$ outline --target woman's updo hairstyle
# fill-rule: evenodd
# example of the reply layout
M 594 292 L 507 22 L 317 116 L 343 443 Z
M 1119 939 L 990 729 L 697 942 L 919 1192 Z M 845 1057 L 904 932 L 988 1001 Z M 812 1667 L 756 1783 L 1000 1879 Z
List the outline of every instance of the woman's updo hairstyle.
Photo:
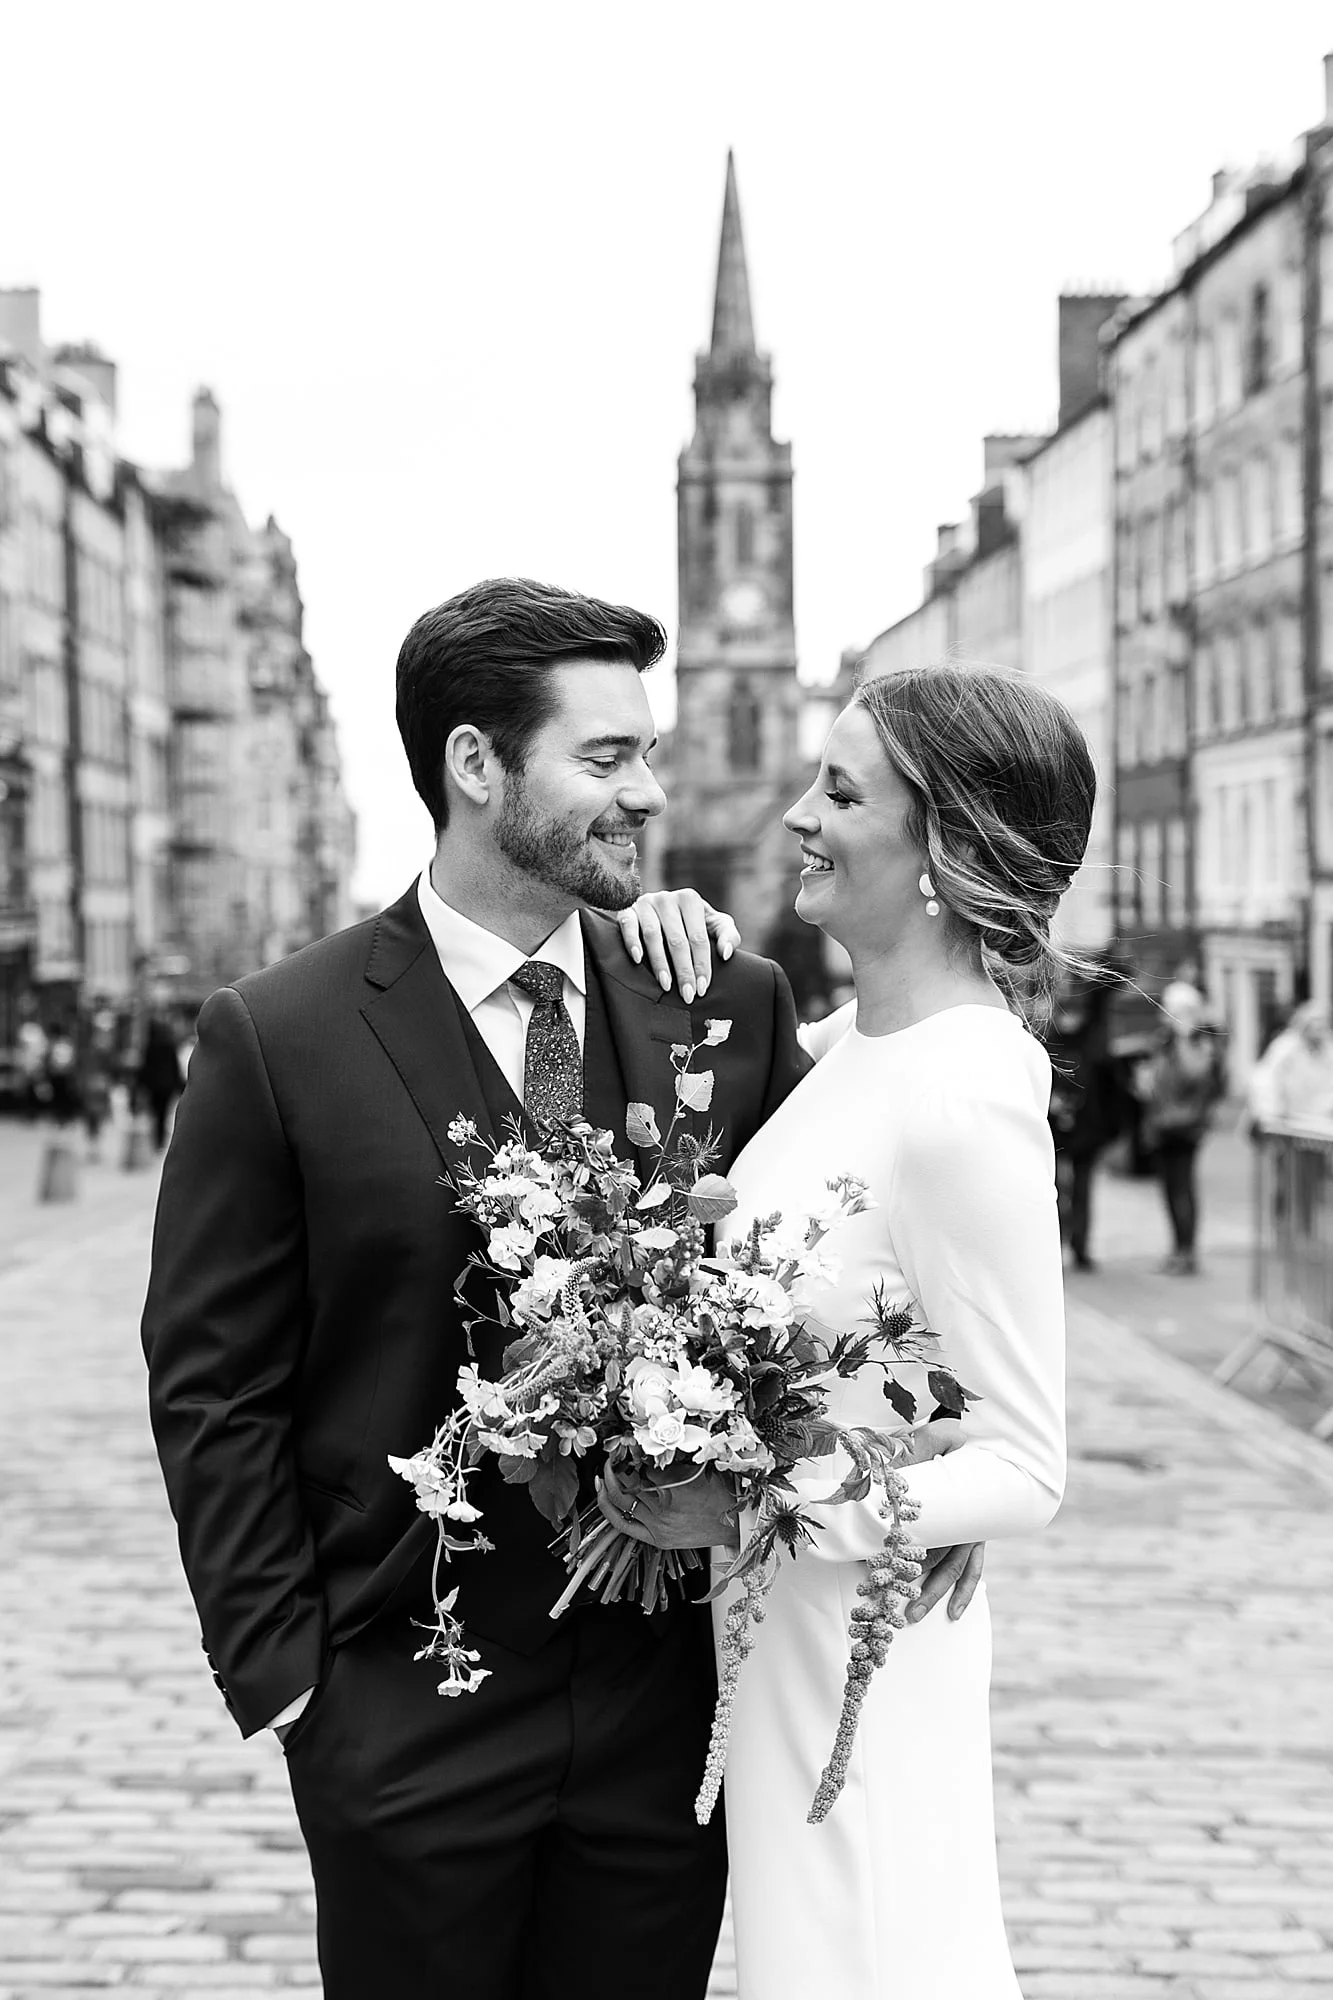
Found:
M 1051 942 L 1051 919 L 1086 850 L 1095 799 L 1096 772 L 1084 737 L 1065 705 L 1021 674 L 996 667 L 950 663 L 887 673 L 861 683 L 854 698 L 873 720 L 886 754 L 913 796 L 903 832 L 922 854 L 937 896 L 955 923 L 974 933 L 1006 985 L 1048 1002 L 1059 969 L 1083 971 L 1082 961 Z

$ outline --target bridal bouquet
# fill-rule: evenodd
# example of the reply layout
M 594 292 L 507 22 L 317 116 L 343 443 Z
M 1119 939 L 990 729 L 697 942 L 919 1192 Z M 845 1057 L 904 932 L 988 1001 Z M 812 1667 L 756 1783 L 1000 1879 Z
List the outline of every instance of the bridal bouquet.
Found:
M 655 1159 L 647 1185 L 615 1154 L 613 1135 L 577 1118 L 560 1123 L 532 1147 L 515 1119 L 497 1146 L 484 1142 L 468 1120 L 456 1120 L 449 1135 L 470 1157 L 446 1181 L 483 1233 L 486 1248 L 472 1255 L 456 1287 L 469 1327 L 497 1323 L 508 1335 L 498 1380 L 483 1379 L 474 1360 L 459 1371 L 460 1405 L 415 1456 L 388 1460 L 437 1524 L 433 1630 L 416 1657 L 444 1665 L 443 1695 L 473 1693 L 488 1676 L 455 1611 L 457 1589 L 442 1590 L 442 1564 L 458 1554 L 490 1550 L 468 1482 L 489 1456 L 552 1525 L 570 1580 L 551 1613 L 557 1617 L 580 1592 L 660 1608 L 707 1552 L 656 1548 L 621 1532 L 581 1491 L 584 1462 L 610 1466 L 626 1502 L 710 1472 L 723 1475 L 751 1530 L 717 1591 L 739 1578 L 744 1594 L 727 1616 L 718 1708 L 698 1814 L 708 1820 L 720 1785 L 736 1681 L 782 1550 L 795 1554 L 820 1525 L 798 1505 L 790 1477 L 796 1465 L 843 1447 L 853 1468 L 831 1499 L 852 1500 L 879 1486 L 887 1534 L 854 1619 L 843 1721 L 813 1816 L 822 1817 L 840 1788 L 861 1699 L 920 1574 L 921 1552 L 905 1532 L 911 1509 L 895 1467 L 911 1458 L 915 1402 L 892 1373 L 895 1362 L 926 1362 L 937 1408 L 960 1415 L 967 1400 L 930 1336 L 877 1294 L 864 1330 L 819 1339 L 802 1319 L 808 1286 L 837 1275 L 824 1239 L 869 1204 L 864 1185 L 849 1175 L 832 1182 L 814 1214 L 757 1218 L 743 1240 L 709 1256 L 706 1231 L 737 1207 L 732 1187 L 712 1170 L 714 1142 L 679 1130 L 686 1113 L 709 1110 L 714 1074 L 693 1069 L 695 1055 L 726 1042 L 731 1023 L 710 1021 L 701 1043 L 672 1047 L 677 1108 L 664 1136 L 649 1105 L 629 1105 L 627 1138 Z M 886 1370 L 885 1392 L 902 1422 L 889 1432 L 843 1429 L 826 1418 L 831 1385 L 869 1365 Z M 475 1277 L 485 1284 L 487 1309 L 474 1308 L 466 1293 Z

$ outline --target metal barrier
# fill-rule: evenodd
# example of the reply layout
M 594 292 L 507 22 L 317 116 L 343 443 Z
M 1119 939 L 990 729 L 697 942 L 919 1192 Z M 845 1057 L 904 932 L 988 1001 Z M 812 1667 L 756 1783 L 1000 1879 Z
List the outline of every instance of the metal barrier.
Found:
M 1252 1289 L 1258 1323 L 1216 1370 L 1215 1379 L 1226 1384 L 1263 1352 L 1273 1353 L 1299 1370 L 1316 1389 L 1333 1373 L 1333 1129 L 1287 1122 L 1266 1127 L 1255 1135 Z M 1319 1438 L 1333 1437 L 1333 1407 L 1330 1403 L 1311 1428 Z

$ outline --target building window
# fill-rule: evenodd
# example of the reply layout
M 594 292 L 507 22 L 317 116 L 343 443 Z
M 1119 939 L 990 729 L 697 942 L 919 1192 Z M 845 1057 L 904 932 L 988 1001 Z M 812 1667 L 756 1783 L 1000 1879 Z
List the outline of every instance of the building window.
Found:
M 759 701 L 752 684 L 740 680 L 732 691 L 729 713 L 729 764 L 733 771 L 750 772 L 760 768 L 761 735 L 761 714 Z
M 1260 282 L 1253 285 L 1250 296 L 1244 358 L 1244 386 L 1246 395 L 1253 395 L 1267 386 L 1271 375 L 1272 351 L 1272 334 L 1269 292 L 1266 283 Z
M 1221 320 L 1217 335 L 1217 403 L 1219 411 L 1225 412 L 1237 408 L 1243 399 L 1242 337 L 1239 319 L 1235 314 L 1227 314 Z
M 1139 860 L 1141 920 L 1147 929 L 1160 925 L 1163 913 L 1162 844 L 1160 824 L 1155 821 L 1145 821 L 1140 828 Z
M 1187 599 L 1188 593 L 1185 523 L 1185 507 L 1182 499 L 1174 498 L 1168 503 L 1166 514 L 1166 575 L 1165 580 L 1166 598 L 1169 603 L 1181 603 Z
M 754 514 L 748 502 L 739 502 L 735 510 L 735 561 L 740 568 L 748 568 L 754 562 Z
M 1166 832 L 1166 853 L 1164 870 L 1166 889 L 1166 920 L 1169 928 L 1184 929 L 1188 922 L 1188 843 L 1186 821 L 1181 815 L 1168 821 Z
M 1198 646 L 1195 657 L 1195 690 L 1194 723 L 1196 738 L 1204 742 L 1215 733 L 1217 725 L 1216 714 L 1216 668 L 1213 648 L 1210 642 L 1203 642 Z
M 1195 418 L 1197 428 L 1205 430 L 1212 422 L 1216 414 L 1216 356 L 1213 338 L 1209 333 L 1200 334 L 1195 353 L 1194 386 Z
M 1215 575 L 1217 557 L 1216 544 L 1216 504 L 1213 488 L 1201 484 L 1196 494 L 1195 547 L 1195 567 L 1199 583 L 1209 583 Z
M 1136 930 L 1139 924 L 1140 899 L 1137 866 L 1137 826 L 1132 822 L 1122 821 L 1117 829 L 1115 898 L 1117 910 L 1117 928 Z
M 1273 525 L 1271 505 L 1272 484 L 1267 454 L 1259 453 L 1247 461 L 1242 472 L 1242 541 L 1244 549 L 1251 558 L 1261 560 L 1270 553 L 1273 536 Z

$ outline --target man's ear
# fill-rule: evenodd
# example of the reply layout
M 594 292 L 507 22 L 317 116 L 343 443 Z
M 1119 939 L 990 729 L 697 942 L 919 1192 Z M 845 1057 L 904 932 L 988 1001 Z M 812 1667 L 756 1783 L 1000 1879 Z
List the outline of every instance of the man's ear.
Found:
M 491 802 L 498 761 L 488 736 L 473 725 L 460 725 L 451 732 L 445 746 L 444 769 L 445 783 L 475 805 L 484 806 Z

